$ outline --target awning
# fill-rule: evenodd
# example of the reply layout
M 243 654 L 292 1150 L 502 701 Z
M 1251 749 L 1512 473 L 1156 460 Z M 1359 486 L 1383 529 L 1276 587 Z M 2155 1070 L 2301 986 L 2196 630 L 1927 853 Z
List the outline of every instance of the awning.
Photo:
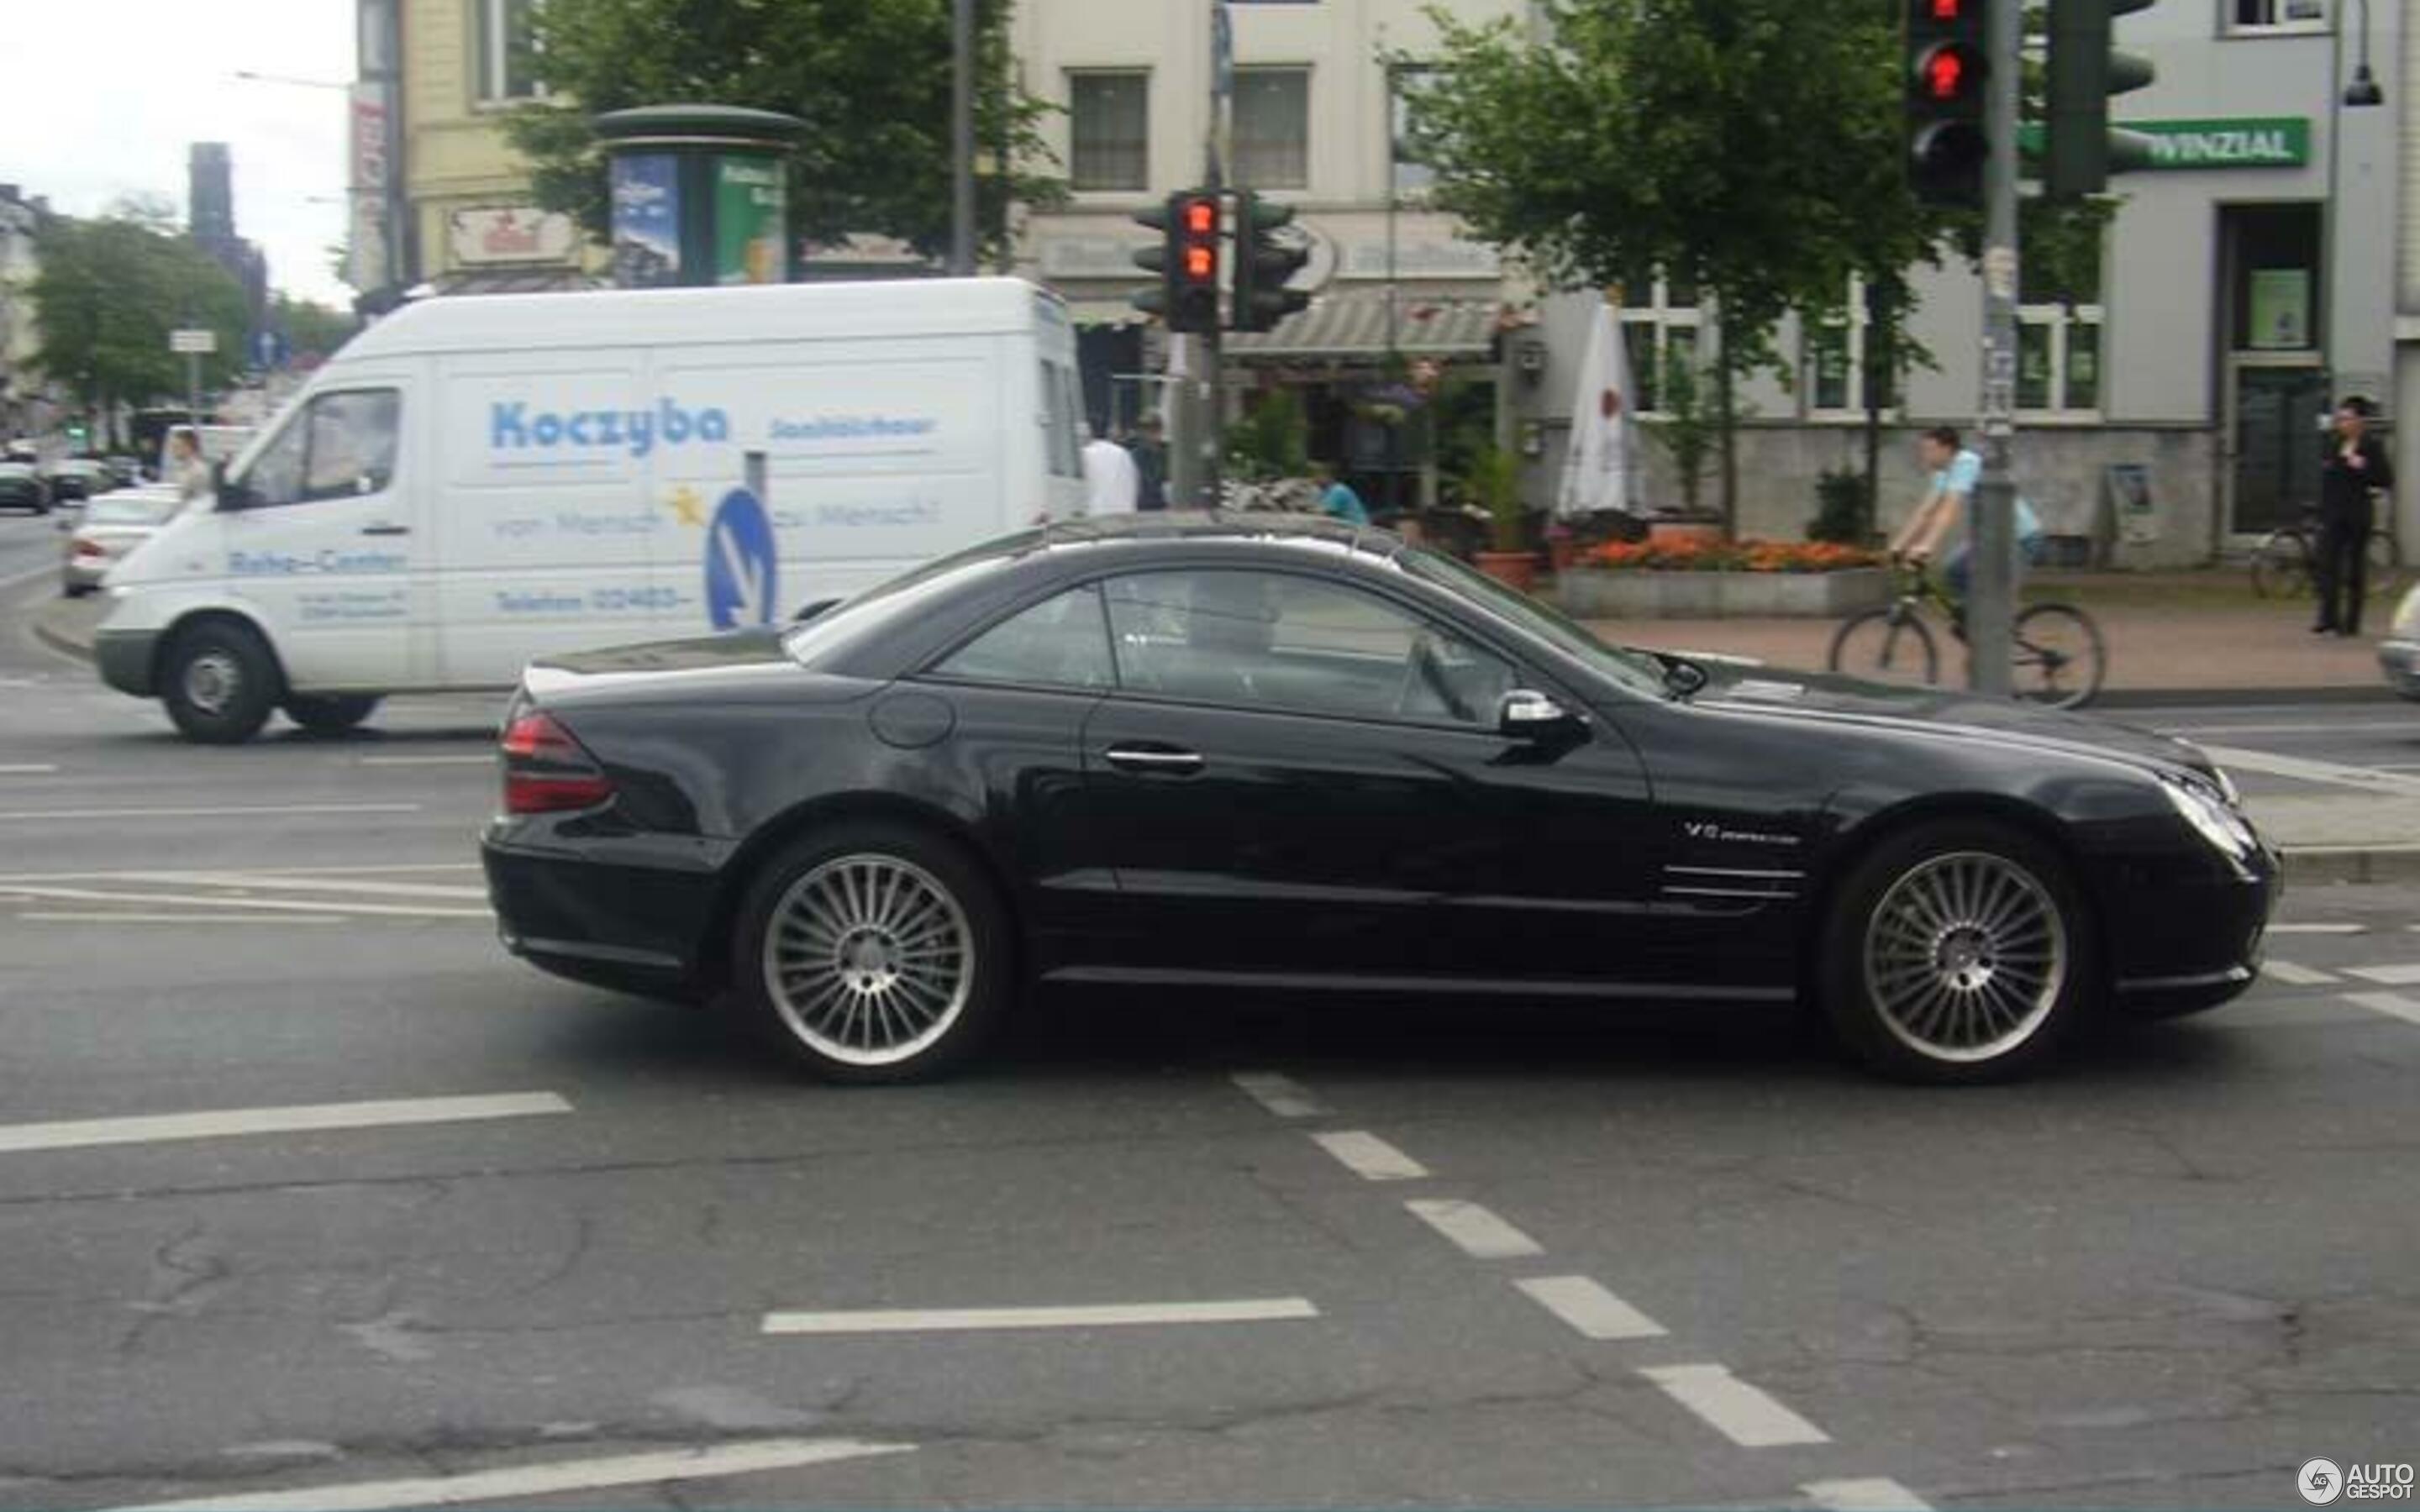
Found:
M 1389 349 L 1388 301 L 1384 297 L 1357 294 L 1322 298 L 1266 332 L 1238 332 L 1229 335 L 1224 349 L 1228 357 L 1240 360 L 1382 359 Z M 1410 357 L 1484 358 L 1491 353 L 1499 307 L 1493 301 L 1457 301 L 1399 296 L 1395 302 L 1393 349 Z

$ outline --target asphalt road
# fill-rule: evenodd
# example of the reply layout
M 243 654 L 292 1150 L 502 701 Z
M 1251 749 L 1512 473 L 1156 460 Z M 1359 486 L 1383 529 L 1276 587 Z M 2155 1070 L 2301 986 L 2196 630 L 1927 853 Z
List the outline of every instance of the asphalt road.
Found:
M 407 702 L 362 738 L 202 750 L 23 635 L 28 583 L 0 589 L 0 1507 L 86 1508 L 226 1496 L 246 1504 L 781 1505 L 2281 1506 L 2302 1462 L 2420 1459 L 2419 891 L 2348 887 L 2295 894 L 2271 981 L 2218 1014 L 2107 1035 L 2049 1081 L 1946 1094 L 1873 1084 L 1772 1020 L 1617 1022 L 1590 1012 L 1090 996 L 1044 1003 L 1000 1062 L 941 1087 L 845 1092 L 796 1082 L 721 1022 L 551 981 L 502 955 L 484 913 L 470 841 L 490 800 L 486 699 Z M 2330 739 L 2271 732 L 2233 737 L 2343 764 L 2411 753 L 2383 705 Z M 2308 724 L 2291 711 L 2161 711 L 2165 724 Z M 24 529 L 0 518 L 0 583 L 25 568 Z

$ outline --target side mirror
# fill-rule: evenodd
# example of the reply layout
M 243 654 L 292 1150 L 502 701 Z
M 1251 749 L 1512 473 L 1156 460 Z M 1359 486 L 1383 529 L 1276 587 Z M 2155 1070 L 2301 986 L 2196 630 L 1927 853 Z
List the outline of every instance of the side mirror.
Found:
M 1504 694 L 1498 705 L 1497 728 L 1500 734 L 1509 739 L 1535 742 L 1565 736 L 1579 728 L 1580 717 L 1547 695 L 1531 689 L 1514 689 Z
M 221 459 L 210 464 L 210 474 L 212 485 L 212 496 L 219 511 L 236 511 L 250 507 L 252 497 L 247 487 L 240 482 L 231 482 L 228 476 L 226 460 Z
M 814 601 L 801 608 L 793 617 L 793 623 L 802 623 L 814 619 L 842 601 L 838 598 L 834 597 Z

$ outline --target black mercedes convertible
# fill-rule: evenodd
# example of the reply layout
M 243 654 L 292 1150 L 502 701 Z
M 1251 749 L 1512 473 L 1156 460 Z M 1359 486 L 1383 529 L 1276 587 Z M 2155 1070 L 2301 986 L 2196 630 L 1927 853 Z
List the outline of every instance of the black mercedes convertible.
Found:
M 2033 707 L 1623 649 L 1448 558 L 1380 531 L 1293 517 L 1163 514 L 1043 526 L 926 565 L 786 627 L 558 658 L 530 667 L 503 736 L 503 806 L 482 846 L 505 945 L 538 966 L 590 983 L 683 999 L 733 998 L 805 1066 L 840 1080 L 923 1077 L 964 1060 L 1035 982 L 1201 986 L 1691 1005 L 1803 1005 L 1875 1069 L 1908 1079 L 1971 1082 L 2034 1069 L 2094 1014 L 2180 1012 L 2226 1002 L 2253 981 L 2279 874 L 2225 775 L 2188 743 Z

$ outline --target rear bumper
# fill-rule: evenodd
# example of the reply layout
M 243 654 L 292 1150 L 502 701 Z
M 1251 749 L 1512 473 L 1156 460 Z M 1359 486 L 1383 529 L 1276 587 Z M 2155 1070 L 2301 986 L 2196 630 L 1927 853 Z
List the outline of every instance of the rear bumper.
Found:
M 156 691 L 155 668 L 160 631 L 112 629 L 104 627 L 94 635 L 93 656 L 101 679 L 106 686 L 136 697 L 151 698 Z
M 717 894 L 715 872 L 618 864 L 514 842 L 515 821 L 499 819 L 483 838 L 480 854 L 504 948 L 544 970 L 586 983 L 653 995 L 692 995 L 706 990 L 721 964 L 708 956 L 705 938 Z

